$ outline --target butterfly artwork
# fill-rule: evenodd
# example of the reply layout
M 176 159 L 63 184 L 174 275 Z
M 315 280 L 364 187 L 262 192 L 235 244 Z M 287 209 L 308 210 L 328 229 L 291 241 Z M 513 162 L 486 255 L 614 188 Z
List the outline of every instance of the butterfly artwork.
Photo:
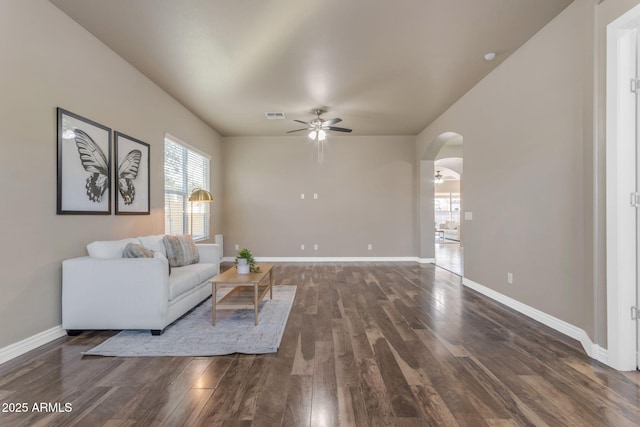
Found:
M 150 214 L 149 203 L 150 186 L 149 182 L 150 158 L 150 145 L 146 143 L 116 131 L 112 134 L 111 129 L 98 123 L 57 107 L 58 123 L 57 214 L 111 214 L 111 194 L 114 194 L 115 214 Z M 112 135 L 115 135 L 115 174 L 112 176 Z M 113 185 L 117 186 L 117 190 L 112 192 Z
M 100 203 L 105 192 L 109 186 L 109 168 L 107 158 L 102 150 L 86 132 L 80 129 L 74 129 L 75 141 L 83 168 L 91 174 L 86 180 L 85 189 L 88 197 L 90 201 Z
M 87 195 L 92 202 L 100 202 L 103 195 L 108 185 L 108 169 L 106 157 L 100 148 L 87 133 L 79 129 L 75 129 L 75 139 L 82 165 L 86 171 L 92 174 L 86 180 L 85 186 Z M 126 205 L 131 205 L 135 197 L 135 187 L 133 183 L 137 176 L 142 155 L 141 151 L 137 149 L 132 149 L 125 157 L 118 167 L 118 190 L 122 197 Z
M 57 214 L 90 214 L 107 215 L 111 214 L 111 178 L 112 164 L 111 156 L 112 140 L 112 130 L 103 125 L 58 107 L 57 111 L 58 137 L 57 152 L 58 156 L 57 173 Z
M 119 132 L 115 132 L 115 155 L 118 166 L 115 179 L 118 187 L 116 203 L 116 214 L 149 214 L 149 144 L 128 136 Z M 121 152 L 123 156 L 119 155 Z
M 125 205 L 130 205 L 133 203 L 135 196 L 135 187 L 133 183 L 137 176 L 142 154 L 140 150 L 134 149 L 127 154 L 119 166 L 118 171 L 118 190 L 123 199 Z

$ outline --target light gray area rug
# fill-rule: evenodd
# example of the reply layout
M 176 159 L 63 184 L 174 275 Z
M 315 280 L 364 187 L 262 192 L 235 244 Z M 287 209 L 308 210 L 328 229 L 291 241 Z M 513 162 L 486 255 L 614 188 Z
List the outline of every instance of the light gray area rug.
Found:
M 258 318 L 260 324 L 254 325 L 254 309 L 226 309 L 217 311 L 216 326 L 211 325 L 212 303 L 210 298 L 165 329 L 161 336 L 152 336 L 149 330 L 125 330 L 83 354 L 105 356 L 206 356 L 225 355 L 234 353 L 257 354 L 273 353 L 278 350 L 296 292 L 296 286 L 279 285 L 273 287 L 273 300 L 266 295 L 260 305 Z M 218 294 L 219 299 L 225 294 Z

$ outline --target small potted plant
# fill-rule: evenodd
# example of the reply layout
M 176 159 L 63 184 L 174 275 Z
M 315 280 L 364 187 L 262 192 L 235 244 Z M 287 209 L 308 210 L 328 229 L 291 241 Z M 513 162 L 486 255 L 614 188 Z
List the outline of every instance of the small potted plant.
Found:
M 236 269 L 237 267 L 238 274 L 247 274 L 250 272 L 259 272 L 259 267 L 255 265 L 255 260 L 251 251 L 245 248 L 238 251 L 235 261 Z

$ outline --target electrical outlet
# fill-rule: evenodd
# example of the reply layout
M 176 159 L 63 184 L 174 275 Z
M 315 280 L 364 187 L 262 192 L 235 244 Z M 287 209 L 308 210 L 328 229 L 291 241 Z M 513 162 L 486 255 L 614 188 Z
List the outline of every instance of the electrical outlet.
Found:
M 318 198 L 318 193 L 314 193 L 313 198 L 317 200 Z
M 305 197 L 304 193 L 301 193 L 300 196 L 301 199 L 304 199 Z
M 509 272 L 507 274 L 507 283 L 509 284 L 513 284 L 513 273 Z
M 239 244 L 236 244 L 235 246 L 235 250 L 239 250 L 240 248 Z
M 314 244 L 314 250 L 318 250 L 318 244 Z
M 373 245 L 372 244 L 368 244 L 368 250 L 371 251 L 373 247 Z
M 303 251 L 305 249 L 305 245 L 303 244 L 301 244 L 301 250 Z

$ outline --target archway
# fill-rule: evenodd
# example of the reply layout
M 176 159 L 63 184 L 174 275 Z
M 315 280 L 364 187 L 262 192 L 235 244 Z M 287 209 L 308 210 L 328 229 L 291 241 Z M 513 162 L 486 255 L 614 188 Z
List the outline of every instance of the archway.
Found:
M 435 265 L 462 277 L 464 273 L 461 219 L 462 212 L 461 181 L 463 168 L 462 149 L 461 145 L 450 147 L 445 145 L 435 162 L 434 209 L 436 231 L 435 236 Z M 455 149 L 460 153 L 455 153 L 456 157 L 449 157 Z M 446 148 L 454 148 L 454 150 Z
M 435 236 L 434 231 L 435 225 L 434 198 L 434 184 L 435 162 L 442 148 L 449 142 L 457 141 L 462 142 L 462 135 L 454 132 L 444 132 L 439 135 L 428 145 L 420 159 L 419 170 L 419 257 L 420 263 L 431 263 L 435 262 Z

